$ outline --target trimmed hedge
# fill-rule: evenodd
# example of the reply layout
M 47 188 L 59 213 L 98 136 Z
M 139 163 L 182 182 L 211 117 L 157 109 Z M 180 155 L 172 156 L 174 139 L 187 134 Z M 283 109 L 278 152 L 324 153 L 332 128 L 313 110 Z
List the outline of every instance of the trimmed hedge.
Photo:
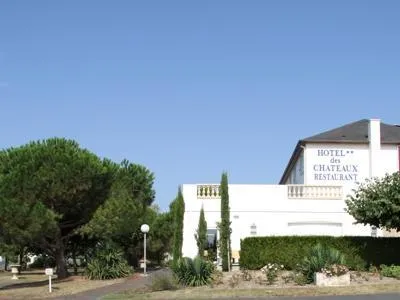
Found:
M 249 237 L 241 240 L 240 263 L 241 268 L 253 270 L 262 268 L 268 263 L 275 263 L 282 264 L 288 269 L 295 269 L 297 264 L 308 254 L 311 248 L 319 242 L 324 245 L 336 248 L 344 254 L 346 259 L 346 264 L 350 269 L 363 270 L 372 265 L 377 266 L 382 264 L 389 265 L 400 265 L 400 257 L 399 253 L 400 247 L 400 238 L 380 237 L 376 238 L 372 237 L 346 236 L 342 237 L 322 236 L 269 236 L 265 237 Z

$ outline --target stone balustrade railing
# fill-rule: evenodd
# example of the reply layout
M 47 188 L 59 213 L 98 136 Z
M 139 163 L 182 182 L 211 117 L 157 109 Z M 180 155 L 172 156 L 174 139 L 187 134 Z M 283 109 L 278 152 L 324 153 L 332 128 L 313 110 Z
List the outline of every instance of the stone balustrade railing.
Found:
M 287 185 L 288 197 L 290 199 L 331 199 L 333 200 L 342 199 L 343 195 L 342 186 L 329 186 L 307 185 Z
M 220 198 L 220 185 L 210 184 L 206 184 L 208 185 L 197 185 L 197 198 L 200 199 L 215 199 Z
M 288 199 L 329 199 L 333 200 L 342 199 L 343 195 L 342 188 L 341 186 L 329 186 L 307 185 L 287 185 L 287 193 Z M 202 185 L 197 185 L 197 199 L 220 199 L 220 185 L 216 184 L 204 184 Z

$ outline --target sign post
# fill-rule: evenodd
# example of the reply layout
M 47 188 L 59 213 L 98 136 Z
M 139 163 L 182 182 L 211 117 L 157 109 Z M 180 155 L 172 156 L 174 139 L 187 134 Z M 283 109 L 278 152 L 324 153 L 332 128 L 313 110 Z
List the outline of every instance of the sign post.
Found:
M 51 268 L 46 268 L 45 271 L 45 275 L 48 275 L 49 277 L 49 291 L 51 294 L 52 290 L 52 281 L 53 269 Z

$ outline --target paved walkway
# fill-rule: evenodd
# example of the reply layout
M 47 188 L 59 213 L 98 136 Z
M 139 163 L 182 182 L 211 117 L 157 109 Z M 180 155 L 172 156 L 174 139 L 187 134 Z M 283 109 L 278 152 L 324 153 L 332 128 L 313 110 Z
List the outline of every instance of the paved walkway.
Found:
M 154 271 L 148 271 L 148 276 L 144 277 L 139 274 L 138 275 L 128 279 L 124 282 L 103 287 L 71 295 L 54 298 L 50 299 L 57 300 L 70 300 L 74 299 L 85 300 L 93 300 L 100 299 L 105 296 L 109 294 L 121 292 L 132 289 L 145 287 L 150 282 L 153 275 L 168 271 L 164 270 L 156 270 Z

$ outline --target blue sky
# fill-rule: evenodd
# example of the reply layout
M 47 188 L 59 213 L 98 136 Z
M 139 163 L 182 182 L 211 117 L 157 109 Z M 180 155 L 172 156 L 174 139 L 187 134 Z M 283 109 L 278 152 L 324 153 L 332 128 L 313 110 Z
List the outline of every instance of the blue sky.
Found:
M 363 118 L 379 118 L 388 123 L 400 123 L 400 32 L 400 1 L 160 1 L 40 1 L 20 1 L 2 0 L 0 7 L 0 148 L 19 145 L 29 141 L 56 136 L 74 139 L 100 156 L 120 161 L 124 158 L 145 165 L 155 173 L 156 202 L 164 210 L 175 197 L 179 184 L 219 182 L 222 170 L 228 171 L 230 183 L 277 184 L 298 139 Z

